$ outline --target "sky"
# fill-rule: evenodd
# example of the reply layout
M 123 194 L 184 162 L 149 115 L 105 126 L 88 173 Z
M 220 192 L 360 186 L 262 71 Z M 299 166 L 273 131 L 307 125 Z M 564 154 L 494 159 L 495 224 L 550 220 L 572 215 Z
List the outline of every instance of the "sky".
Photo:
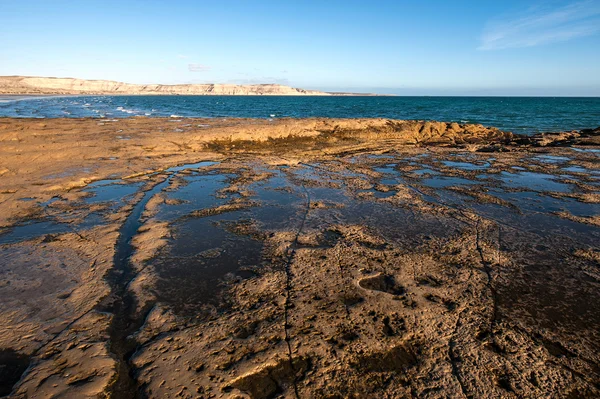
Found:
M 234 83 L 238 84 L 277 83 L 316 90 L 370 92 L 406 95 L 507 95 L 600 96 L 600 0 L 553 1 L 441 0 L 404 1 L 400 0 L 319 0 L 257 0 L 251 1 L 209 0 L 101 0 L 0 0 L 0 75 L 54 76 L 114 80 L 132 83 Z

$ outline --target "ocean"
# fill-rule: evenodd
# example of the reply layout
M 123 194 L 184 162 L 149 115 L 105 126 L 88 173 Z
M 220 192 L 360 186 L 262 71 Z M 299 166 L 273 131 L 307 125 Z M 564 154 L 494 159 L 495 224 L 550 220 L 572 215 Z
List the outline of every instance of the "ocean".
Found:
M 571 130 L 600 127 L 600 98 L 530 97 L 383 97 L 361 96 L 349 97 L 335 96 L 329 97 L 297 96 L 119 96 L 11 97 L 0 97 L 0 117 L 31 117 L 35 118 L 88 117 L 118 119 L 138 116 L 161 117 L 203 117 L 210 118 L 233 117 L 256 118 L 295 118 L 318 117 L 347 118 L 379 118 L 433 120 L 464 123 L 478 123 L 517 133 L 533 134 L 538 132 Z

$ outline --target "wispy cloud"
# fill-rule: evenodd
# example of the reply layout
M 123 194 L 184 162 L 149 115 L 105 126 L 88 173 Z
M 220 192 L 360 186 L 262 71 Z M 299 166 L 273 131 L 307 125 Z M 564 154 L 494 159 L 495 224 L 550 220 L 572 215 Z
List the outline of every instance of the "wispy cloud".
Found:
M 188 64 L 188 70 L 191 72 L 203 72 L 207 71 L 211 69 L 211 67 L 206 65 L 200 64 Z
M 555 42 L 567 41 L 573 38 L 592 35 L 600 31 L 600 0 L 588 0 L 575 2 L 556 4 L 552 7 L 545 6 L 532 8 L 509 18 L 500 18 L 489 22 L 481 38 L 479 50 L 496 50 L 501 49 L 530 47 Z

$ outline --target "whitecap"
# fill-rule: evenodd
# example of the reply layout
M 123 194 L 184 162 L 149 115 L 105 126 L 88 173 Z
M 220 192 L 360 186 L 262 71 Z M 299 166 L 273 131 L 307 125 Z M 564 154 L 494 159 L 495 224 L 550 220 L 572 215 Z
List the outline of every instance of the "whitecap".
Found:
M 118 107 L 117 110 L 122 112 L 124 112 L 122 113 L 133 114 L 139 111 L 137 111 L 133 109 L 127 109 L 123 107 Z

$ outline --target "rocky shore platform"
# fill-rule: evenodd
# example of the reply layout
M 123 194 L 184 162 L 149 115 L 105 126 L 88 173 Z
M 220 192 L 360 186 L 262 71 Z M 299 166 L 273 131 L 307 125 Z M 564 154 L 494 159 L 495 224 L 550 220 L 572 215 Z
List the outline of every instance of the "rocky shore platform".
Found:
M 378 119 L 284 119 L 278 120 L 145 118 L 115 119 L 0 119 L 0 395 L 15 398 L 85 397 L 278 398 L 598 398 L 600 389 L 600 129 L 522 136 L 479 125 Z

